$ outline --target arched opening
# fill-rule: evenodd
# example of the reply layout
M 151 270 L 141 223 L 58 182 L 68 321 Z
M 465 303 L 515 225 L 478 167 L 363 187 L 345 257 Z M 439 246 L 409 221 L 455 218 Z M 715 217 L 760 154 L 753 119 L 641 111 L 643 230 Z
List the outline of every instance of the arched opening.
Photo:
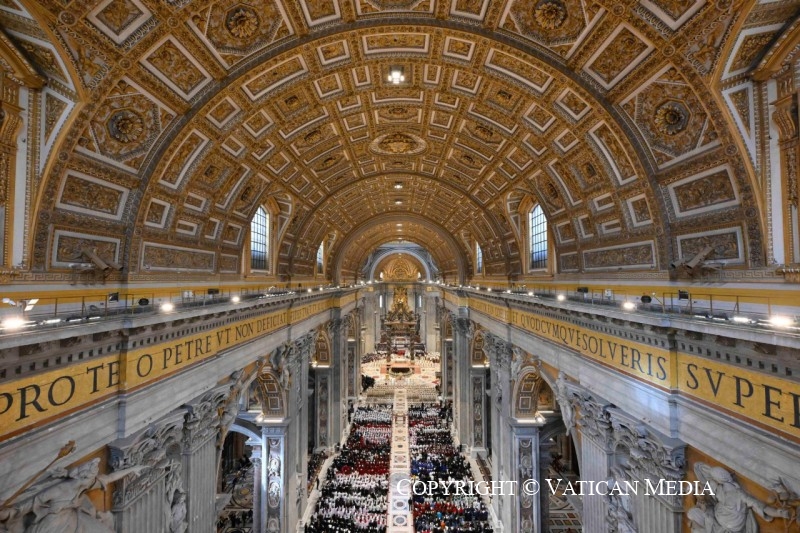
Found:
M 251 459 L 254 446 L 260 446 L 260 442 L 254 441 L 251 434 L 246 433 L 241 427 L 234 424 L 225 437 L 220 454 L 219 475 L 220 485 L 218 489 L 226 503 L 218 515 L 217 528 L 218 533 L 225 533 L 242 530 L 247 531 L 253 525 L 254 499 L 254 465 Z
M 538 472 L 521 472 L 522 476 L 535 477 L 543 487 L 549 487 L 546 480 L 555 480 L 555 490 L 541 490 L 539 497 L 539 518 L 542 530 L 556 532 L 581 532 L 581 502 L 579 497 L 564 490 L 567 485 L 580 479 L 580 472 L 577 450 L 572 436 L 567 430 L 557 396 L 541 369 L 535 366 L 524 366 L 521 370 L 523 374 L 518 382 L 514 402 L 514 416 L 520 422 L 534 423 L 538 425 L 538 447 L 536 459 L 530 463 L 538 465 Z M 533 506 L 525 507 L 524 501 L 520 508 L 520 524 L 535 522 L 536 516 Z M 559 485 L 556 480 L 563 480 Z

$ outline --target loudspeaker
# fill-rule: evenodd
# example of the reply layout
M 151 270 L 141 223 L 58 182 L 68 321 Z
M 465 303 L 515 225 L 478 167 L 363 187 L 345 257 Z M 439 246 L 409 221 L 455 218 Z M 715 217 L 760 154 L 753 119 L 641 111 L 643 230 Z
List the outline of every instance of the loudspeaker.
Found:
M 218 288 L 210 288 L 207 290 L 207 294 L 210 295 L 218 295 L 220 291 L 219 290 Z
M 150 302 L 148 298 L 140 298 L 138 301 L 138 305 L 141 306 L 147 306 L 151 303 Z
M 648 304 L 652 302 L 652 300 L 651 296 L 645 295 L 644 295 L 640 297 L 640 301 L 643 303 Z
M 689 292 L 687 291 L 678 290 L 678 299 L 681 300 L 688 300 L 689 298 Z
M 588 293 L 589 291 L 588 287 L 577 287 L 576 291 L 579 293 Z

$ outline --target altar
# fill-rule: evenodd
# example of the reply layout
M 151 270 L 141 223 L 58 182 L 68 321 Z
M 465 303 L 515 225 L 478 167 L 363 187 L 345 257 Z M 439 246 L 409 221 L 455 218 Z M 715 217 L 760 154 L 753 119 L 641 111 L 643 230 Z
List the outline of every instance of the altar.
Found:
M 416 364 L 410 361 L 391 361 L 393 362 L 386 363 L 381 366 L 381 374 L 393 377 L 403 377 L 421 373 L 420 367 Z

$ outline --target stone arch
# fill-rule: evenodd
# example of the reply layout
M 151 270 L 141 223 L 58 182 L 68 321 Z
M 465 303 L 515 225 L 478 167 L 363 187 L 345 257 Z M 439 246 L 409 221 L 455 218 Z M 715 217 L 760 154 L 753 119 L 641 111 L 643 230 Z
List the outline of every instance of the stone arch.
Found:
M 315 342 L 315 348 L 312 354 L 311 362 L 321 365 L 330 365 L 332 362 L 332 353 L 330 340 L 327 333 L 324 328 L 322 328 Z
M 280 378 L 272 369 L 258 373 L 257 380 L 260 394 L 262 398 L 262 416 L 269 418 L 285 418 L 287 414 L 286 403 L 287 405 L 287 392 L 281 384 Z
M 476 326 L 475 332 L 470 344 L 470 363 L 473 365 L 487 364 L 490 360 L 484 350 L 485 344 L 485 330 L 481 329 L 480 326 Z
M 515 418 L 522 419 L 531 419 L 535 418 L 536 414 L 543 410 L 554 411 L 557 404 L 554 392 L 549 383 L 542 377 L 542 373 L 536 368 L 532 366 L 528 366 L 523 371 L 521 378 L 517 380 L 516 389 L 513 396 L 514 399 L 513 410 Z

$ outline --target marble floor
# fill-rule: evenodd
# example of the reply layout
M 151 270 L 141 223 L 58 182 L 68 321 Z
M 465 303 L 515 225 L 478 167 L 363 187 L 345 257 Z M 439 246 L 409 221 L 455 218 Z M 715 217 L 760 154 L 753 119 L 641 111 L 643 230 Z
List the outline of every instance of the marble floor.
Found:
M 254 482 L 252 466 L 244 471 L 228 477 L 227 481 L 231 486 L 231 497 L 221 514 L 217 524 L 217 533 L 252 533 L 253 488 Z

